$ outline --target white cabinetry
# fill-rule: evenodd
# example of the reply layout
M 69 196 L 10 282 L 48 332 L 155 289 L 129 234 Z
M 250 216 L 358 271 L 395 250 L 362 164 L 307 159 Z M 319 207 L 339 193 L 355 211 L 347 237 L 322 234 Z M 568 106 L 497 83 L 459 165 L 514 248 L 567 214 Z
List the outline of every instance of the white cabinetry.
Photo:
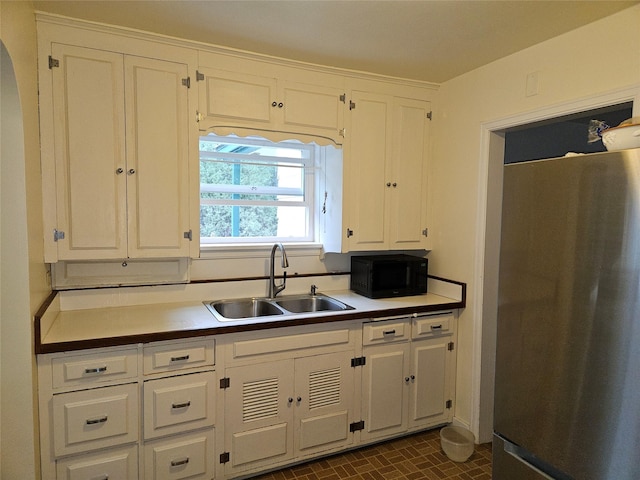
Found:
M 174 342 L 146 345 L 143 349 L 143 371 L 146 377 L 143 386 L 143 396 L 144 478 L 149 480 L 182 479 L 211 480 L 215 475 L 215 448 L 214 431 L 216 407 L 215 373 L 212 369 L 215 362 L 214 342 L 208 339 L 194 341 Z
M 205 131 L 217 127 L 237 127 L 260 130 L 274 130 L 328 138 L 337 144 L 342 144 L 344 134 L 343 129 L 345 98 L 344 90 L 329 85 L 295 81 L 277 77 L 278 71 L 273 71 L 274 76 L 258 74 L 260 63 L 256 68 L 248 62 L 231 71 L 200 66 L 198 70 L 199 102 L 199 122 L 200 130 Z
M 345 247 L 349 251 L 376 250 L 428 249 L 427 224 L 427 155 L 430 106 L 428 101 L 402 97 L 387 93 L 353 90 L 351 96 L 347 130 L 346 159 L 345 215 L 347 219 Z
M 197 340 L 173 341 L 126 347 L 117 347 L 66 353 L 39 355 L 38 360 L 42 479 L 88 480 L 98 478 L 136 479 L 140 478 L 155 479 L 191 479 L 212 480 L 215 475 L 214 453 L 216 405 L 214 359 L 214 340 L 208 336 Z
M 354 349 L 352 330 L 345 328 L 262 338 L 254 340 L 238 338 L 229 346 L 233 358 L 225 370 L 225 379 L 228 383 L 225 389 L 225 472 L 230 477 L 305 458 L 324 452 L 339 450 L 353 444 L 354 440 L 349 426 L 352 422 L 354 405 L 354 369 L 351 365 Z
M 55 171 L 43 170 L 43 183 L 55 182 L 56 202 L 55 219 L 45 219 L 45 225 L 53 225 L 51 233 L 47 233 L 46 241 L 55 242 L 55 247 L 48 247 L 46 261 L 164 257 L 189 257 L 189 196 L 187 87 L 182 83 L 188 76 L 187 65 L 179 63 L 57 43 L 51 45 L 50 75 L 53 125 L 43 125 L 44 130 L 53 128 Z
M 453 349 L 454 317 L 452 313 L 388 320 L 363 325 L 363 351 L 365 359 L 362 381 L 362 393 L 364 429 L 361 434 L 363 441 L 375 440 L 415 429 L 425 428 L 451 421 L 452 411 L 455 359 Z

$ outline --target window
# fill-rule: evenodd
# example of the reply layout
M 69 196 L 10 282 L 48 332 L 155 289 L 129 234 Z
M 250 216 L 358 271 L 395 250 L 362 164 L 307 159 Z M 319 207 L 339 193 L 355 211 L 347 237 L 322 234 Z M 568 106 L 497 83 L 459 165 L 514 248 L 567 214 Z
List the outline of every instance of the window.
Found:
M 292 141 L 274 143 L 265 139 L 252 137 L 220 136 L 211 134 L 200 137 L 200 228 L 201 245 L 228 243 L 250 243 L 279 241 L 296 242 L 314 242 L 314 179 L 316 147 Z

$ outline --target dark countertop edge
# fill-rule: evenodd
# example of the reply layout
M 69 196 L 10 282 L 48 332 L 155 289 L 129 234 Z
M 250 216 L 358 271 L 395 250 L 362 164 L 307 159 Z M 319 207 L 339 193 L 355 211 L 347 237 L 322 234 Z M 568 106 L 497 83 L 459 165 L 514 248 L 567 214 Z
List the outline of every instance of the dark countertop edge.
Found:
M 344 313 L 334 315 L 267 322 L 229 326 L 219 326 L 199 329 L 181 330 L 134 335 L 44 344 L 40 343 L 40 318 L 46 309 L 44 305 L 39 311 L 40 316 L 36 316 L 36 337 L 35 354 L 45 354 L 135 344 L 216 335 L 290 327 L 296 326 L 364 319 L 375 317 L 404 315 L 414 313 L 424 313 L 452 309 L 464 308 L 466 295 L 463 295 L 463 300 L 437 304 L 389 309 L 374 311 Z M 48 300 L 47 307 L 51 302 L 57 292 L 54 292 Z M 466 284 L 461 284 L 464 290 Z

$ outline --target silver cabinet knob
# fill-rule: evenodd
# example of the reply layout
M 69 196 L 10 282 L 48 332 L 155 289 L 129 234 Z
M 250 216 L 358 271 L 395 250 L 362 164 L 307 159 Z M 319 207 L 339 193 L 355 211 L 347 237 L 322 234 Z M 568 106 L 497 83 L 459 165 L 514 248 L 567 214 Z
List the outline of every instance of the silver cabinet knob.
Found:
M 122 174 L 124 172 L 123 168 L 117 168 L 116 170 L 116 174 Z
M 128 173 L 131 175 L 136 173 L 135 169 L 132 168 L 128 170 Z

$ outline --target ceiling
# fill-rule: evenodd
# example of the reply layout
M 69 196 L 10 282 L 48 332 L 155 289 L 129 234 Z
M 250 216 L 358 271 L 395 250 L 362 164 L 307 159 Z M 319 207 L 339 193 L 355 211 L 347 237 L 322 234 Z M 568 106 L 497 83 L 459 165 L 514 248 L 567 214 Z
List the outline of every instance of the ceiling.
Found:
M 636 4 L 640 1 L 594 0 L 504 0 L 498 1 L 470 0 L 206 0 L 157 0 L 153 1 L 119 0 L 68 1 L 64 0 L 35 0 L 34 4 L 37 10 L 83 19 L 133 28 L 196 41 L 313 63 L 398 77 L 440 83 L 483 65 Z M 588 48 L 587 44 L 576 48 Z

